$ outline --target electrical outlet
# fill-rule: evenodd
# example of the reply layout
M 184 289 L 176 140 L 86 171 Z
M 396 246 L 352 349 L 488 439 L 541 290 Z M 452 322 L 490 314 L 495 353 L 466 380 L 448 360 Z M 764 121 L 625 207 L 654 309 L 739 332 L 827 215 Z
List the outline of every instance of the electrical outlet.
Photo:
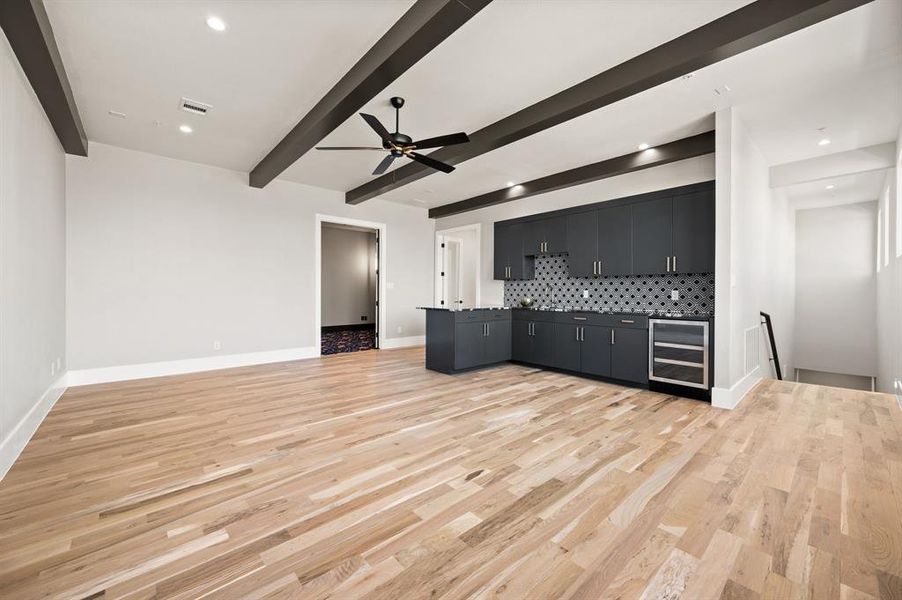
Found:
M 362 315 L 361 317 L 361 321 L 367 321 L 368 319 L 369 318 L 365 315 Z
M 583 290 L 582 293 L 582 298 L 589 298 L 589 291 L 587 290 Z
M 678 301 L 680 298 L 678 290 L 672 290 L 670 294 L 670 298 L 674 301 Z
M 403 333 L 403 326 L 400 326 L 400 324 L 397 328 L 397 333 L 399 333 L 399 334 Z
M 394 289 L 394 282 L 386 282 L 386 287 L 389 291 L 390 290 Z
M 61 367 L 61 358 L 59 357 L 57 357 L 56 362 L 56 370 L 59 371 L 60 371 Z
M 51 372 L 51 376 L 52 378 L 55 374 L 56 370 L 55 364 L 55 361 L 51 361 L 50 372 Z
M 213 349 L 216 350 L 220 350 L 221 348 L 221 342 L 218 340 L 214 340 L 213 343 Z

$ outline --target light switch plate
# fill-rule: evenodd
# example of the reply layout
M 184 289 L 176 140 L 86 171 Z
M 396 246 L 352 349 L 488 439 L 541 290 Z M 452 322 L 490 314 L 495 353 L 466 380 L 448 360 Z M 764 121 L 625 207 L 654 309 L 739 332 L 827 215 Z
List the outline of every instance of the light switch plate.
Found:
M 587 290 L 583 290 L 582 294 L 582 298 L 589 298 L 589 291 Z

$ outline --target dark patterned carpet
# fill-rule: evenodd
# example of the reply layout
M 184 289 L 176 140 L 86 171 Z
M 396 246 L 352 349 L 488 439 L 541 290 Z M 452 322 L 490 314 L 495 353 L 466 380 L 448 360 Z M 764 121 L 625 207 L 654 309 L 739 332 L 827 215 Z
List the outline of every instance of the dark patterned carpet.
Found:
M 332 354 L 374 349 L 375 347 L 375 327 L 360 328 L 333 330 L 322 330 L 322 338 L 321 355 Z

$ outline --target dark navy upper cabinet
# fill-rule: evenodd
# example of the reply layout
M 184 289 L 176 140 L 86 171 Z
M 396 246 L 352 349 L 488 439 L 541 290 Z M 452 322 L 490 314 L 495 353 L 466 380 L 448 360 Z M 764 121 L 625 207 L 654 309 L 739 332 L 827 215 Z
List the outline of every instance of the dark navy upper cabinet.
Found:
M 521 223 L 495 223 L 494 230 L 494 279 L 506 280 L 511 279 L 534 279 L 534 259 L 526 256 L 523 247 L 527 229 L 527 224 Z
M 633 274 L 658 274 L 670 272 L 670 266 L 672 259 L 672 232 L 673 228 L 672 199 L 668 198 L 638 202 L 632 205 L 632 244 Z
M 525 223 L 524 244 L 523 249 L 525 255 L 532 256 L 567 252 L 567 234 L 566 217 L 559 216 L 540 219 Z
M 628 275 L 632 273 L 632 252 L 631 207 L 627 205 L 608 208 L 602 208 L 597 211 L 597 274 L 601 276 L 618 275 Z
M 597 217 L 598 211 L 587 212 L 568 215 L 566 219 L 568 260 L 569 274 L 574 277 L 590 277 L 597 274 L 597 238 L 598 232 Z
M 661 199 L 639 202 L 632 205 L 632 224 L 633 274 L 698 273 L 709 273 L 714 271 L 715 214 L 714 191 L 710 189 Z
M 683 273 L 710 273 L 714 271 L 715 217 L 715 207 L 713 190 L 673 197 L 673 262 L 670 272 Z

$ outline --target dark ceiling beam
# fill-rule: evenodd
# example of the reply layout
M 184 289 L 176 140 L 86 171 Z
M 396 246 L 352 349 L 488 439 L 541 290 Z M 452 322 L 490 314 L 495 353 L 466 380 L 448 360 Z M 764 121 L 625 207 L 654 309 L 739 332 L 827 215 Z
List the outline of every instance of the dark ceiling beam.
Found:
M 470 135 L 470 143 L 440 149 L 430 154 L 432 158 L 454 165 L 476 157 L 710 65 L 764 44 L 872 1 L 868 0 L 759 0 L 615 66 L 601 73 L 487 126 Z M 346 192 L 346 203 L 357 204 L 409 184 L 436 172 L 420 164 L 411 162 Z
M 429 209 L 429 218 L 437 218 L 446 217 L 557 190 L 580 185 L 607 178 L 712 153 L 715 151 L 715 137 L 714 130 L 644 150 L 586 165 L 557 173 L 510 187 L 497 190 L 452 203 Z
M 44 5 L 42 0 L 0 0 L 0 25 L 49 120 L 65 152 L 74 155 L 87 156 L 87 139 Z
M 262 160 L 250 171 L 249 182 L 252 187 L 262 188 L 275 178 L 335 129 L 358 111 L 391 83 L 491 2 L 491 0 L 418 0 Z

